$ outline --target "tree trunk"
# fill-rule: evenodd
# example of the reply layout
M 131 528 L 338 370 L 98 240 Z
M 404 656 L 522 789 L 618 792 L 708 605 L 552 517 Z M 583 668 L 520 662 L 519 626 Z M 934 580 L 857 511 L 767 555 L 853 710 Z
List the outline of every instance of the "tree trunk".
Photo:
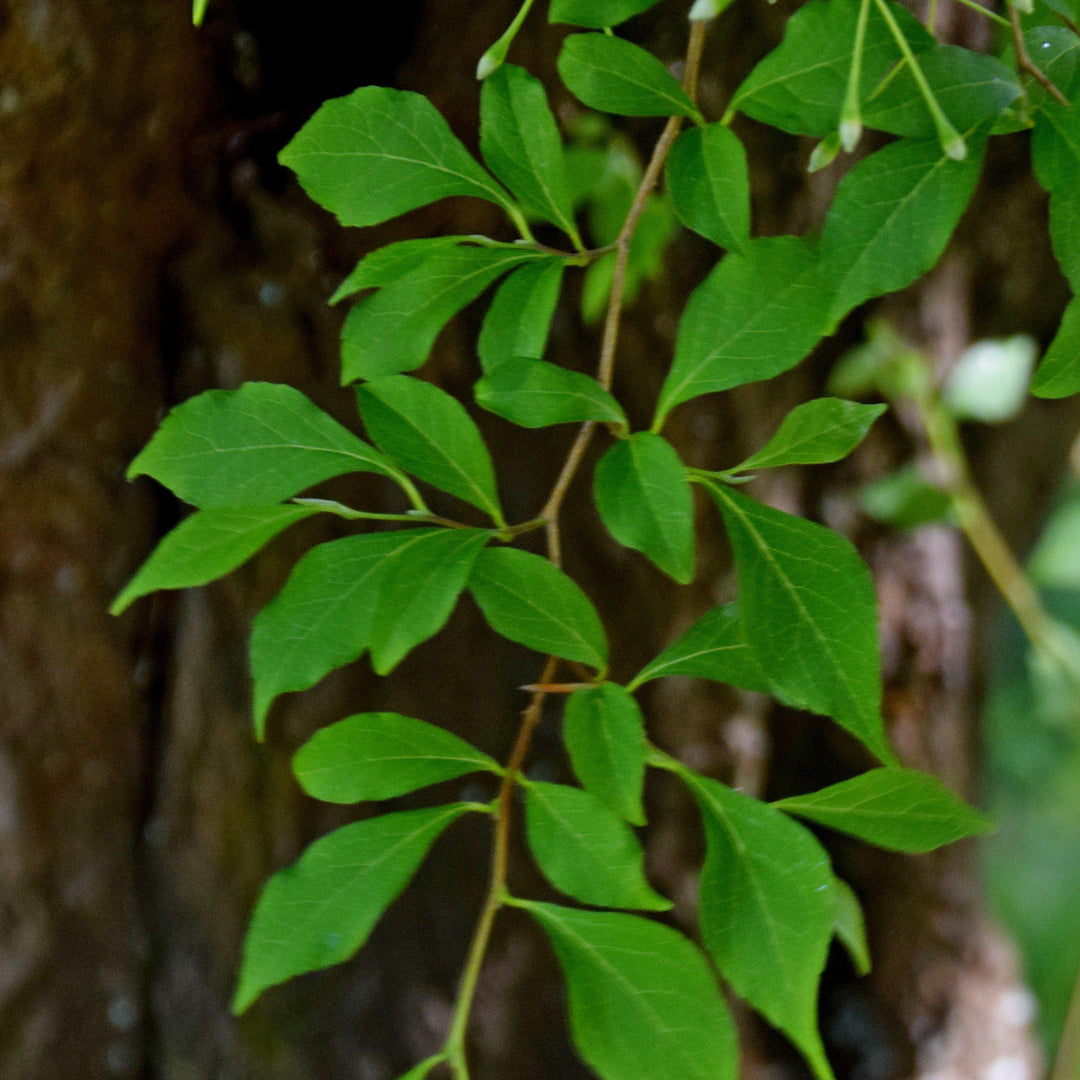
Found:
M 356 814 L 303 799 L 289 773 L 288 756 L 315 728 L 353 712 L 388 708 L 441 723 L 505 759 L 537 657 L 491 636 L 470 604 L 385 681 L 359 663 L 276 707 L 265 746 L 252 741 L 246 651 L 251 616 L 278 589 L 297 554 L 335 528 L 307 523 L 220 585 L 142 602 L 118 621 L 104 614 L 109 600 L 180 510 L 149 482 L 126 483 L 122 472 L 167 407 L 202 389 L 258 379 L 292 382 L 348 423 L 356 421 L 350 393 L 336 386 L 340 313 L 325 301 L 358 254 L 400 236 L 500 230 L 496 210 L 476 201 L 447 200 L 380 229 L 345 231 L 301 194 L 274 155 L 321 99 L 375 81 L 428 93 L 466 143 L 476 143 L 475 60 L 513 17 L 514 1 L 397 3 L 390 19 L 366 5 L 224 3 L 195 31 L 184 0 L 10 0 L 0 20 L 0 611 L 0 1080 L 335 1080 L 391 1080 L 440 1045 L 487 870 L 488 830 L 465 822 L 443 841 L 357 960 L 273 990 L 239 1022 L 227 1010 L 244 928 L 261 883 L 316 836 Z M 841 1077 L 878 1080 L 914 1074 L 965 1078 L 1036 1076 L 1039 1065 L 1023 1018 L 1007 1009 L 1020 987 L 1012 948 L 984 917 L 969 844 L 911 860 L 836 841 L 833 856 L 866 903 L 876 972 L 859 981 L 838 953 L 827 970 L 822 1022 Z M 972 792 L 979 635 L 992 601 L 956 534 L 942 526 L 900 536 L 866 528 L 838 496 L 910 452 L 907 434 L 891 422 L 851 462 L 758 486 L 760 497 L 852 532 L 872 565 L 881 597 L 887 716 L 900 757 Z M 980 196 L 940 270 L 886 306 L 945 365 L 974 336 L 1027 330 L 1047 339 L 1067 297 L 1040 227 L 1046 208 L 1025 167 L 1022 135 L 993 154 Z M 701 767 L 769 796 L 819 786 L 867 764 L 855 744 L 829 726 L 718 687 L 672 681 L 642 698 L 657 741 Z M 711 516 L 694 589 L 677 590 L 601 531 L 581 479 L 566 510 L 566 565 L 597 602 L 611 634 L 616 678 L 630 674 L 731 586 L 729 555 Z M 474 1016 L 477 1080 L 587 1077 L 566 1041 L 561 987 L 548 948 L 513 911 L 500 920 Z M 861 312 L 794 373 L 680 409 L 671 437 L 690 464 L 725 465 L 758 445 L 790 406 L 821 390 L 832 360 L 861 336 Z M 1030 402 L 1024 418 L 984 439 L 978 463 L 1010 538 L 1027 545 L 1066 447 L 1073 405 Z M 638 424 L 654 402 L 682 303 L 716 256 L 706 243 L 684 233 L 667 254 L 667 273 L 628 311 L 615 389 Z M 819 224 L 834 180 L 805 174 L 808 147 L 747 122 L 757 230 L 796 233 Z M 703 107 L 715 116 L 748 68 L 777 40 L 790 7 L 746 1 L 728 11 L 706 54 Z M 700 843 L 690 806 L 661 779 L 650 787 L 650 868 L 690 927 Z M 572 437 L 564 431 L 524 432 L 482 415 L 513 521 L 535 512 Z M 472 308 L 441 336 L 429 371 L 443 386 L 467 398 L 480 312 Z M 513 57 L 546 80 L 557 106 L 571 107 L 552 63 L 561 34 L 537 7 Z M 802 1067 L 777 1036 L 743 1015 L 746 1076 Z M 573 285 L 551 347 L 563 363 L 590 369 L 598 339 L 573 316 Z M 682 8 L 666 2 L 632 26 L 666 61 L 683 49 Z M 565 773 L 551 716 L 540 731 L 532 766 L 551 777 Z M 342 497 L 388 508 L 391 493 L 373 477 L 336 482 Z M 520 889 L 545 888 L 522 860 L 512 873 Z M 950 32 L 970 44 L 971 24 L 959 13 Z M 645 148 L 658 124 L 628 125 Z

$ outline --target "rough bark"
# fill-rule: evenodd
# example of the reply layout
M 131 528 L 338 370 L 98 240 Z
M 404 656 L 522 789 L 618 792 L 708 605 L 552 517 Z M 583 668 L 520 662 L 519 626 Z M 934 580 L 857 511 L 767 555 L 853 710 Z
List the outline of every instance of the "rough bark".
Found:
M 263 378 L 292 382 L 346 421 L 354 418 L 349 394 L 335 387 L 339 318 L 324 301 L 357 254 L 397 236 L 499 229 L 491 207 L 453 199 L 366 235 L 347 235 L 291 185 L 272 156 L 320 98 L 375 80 L 428 92 L 462 137 L 474 144 L 477 95 L 471 64 L 513 15 L 511 0 L 401 4 L 378 34 L 365 10 L 224 3 L 196 33 L 181 0 L 11 0 L 0 29 L 0 521 L 0 1080 L 392 1078 L 439 1044 L 486 870 L 487 831 L 464 822 L 436 852 L 357 961 L 274 990 L 239 1023 L 226 1010 L 243 928 L 262 880 L 317 835 L 352 815 L 303 800 L 288 773 L 288 754 L 318 725 L 362 709 L 390 708 L 435 720 L 505 757 L 536 657 L 485 635 L 478 613 L 465 603 L 446 632 L 381 682 L 359 664 L 275 709 L 266 747 L 252 744 L 245 648 L 251 616 L 277 589 L 298 553 L 330 529 L 308 524 L 219 586 L 142 603 L 118 622 L 103 614 L 109 598 L 179 511 L 166 497 L 121 475 L 164 407 L 204 388 Z M 878 973 L 858 983 L 837 956 L 825 992 L 826 1031 L 846 1076 L 876 1080 L 918 1072 L 982 1078 L 1004 1056 L 1035 1072 L 1026 1029 L 1004 1022 L 1018 986 L 1011 950 L 982 917 L 969 848 L 906 861 L 837 843 L 834 855 L 867 903 Z M 880 582 L 890 721 L 902 757 L 968 790 L 973 778 L 974 639 L 962 545 L 949 531 L 907 537 L 860 535 Z M 892 306 L 947 363 L 972 332 L 1049 331 L 1066 295 L 1039 234 L 1015 224 L 1045 212 L 1015 143 L 990 163 L 994 191 L 971 212 L 947 267 Z M 763 794 L 810 787 L 853 772 L 864 760 L 821 724 L 777 713 L 764 699 L 676 681 L 645 696 L 661 743 Z M 587 1076 L 568 1048 L 554 963 L 533 931 L 511 915 L 500 924 L 477 1004 L 474 1042 L 479 1080 Z M 679 593 L 599 531 L 582 483 L 567 513 L 567 558 L 611 626 L 617 676 L 630 672 L 732 585 L 723 543 L 705 544 L 697 587 Z M 830 361 L 860 333 L 856 318 L 811 362 L 781 379 L 681 409 L 671 435 L 692 464 L 728 463 L 758 443 L 790 405 L 820 389 Z M 1026 544 L 1065 444 L 1067 406 L 1040 405 L 983 444 L 979 458 L 1011 535 Z M 634 419 L 646 416 L 671 349 L 677 309 L 713 257 L 705 243 L 685 237 L 668 257 L 670 272 L 628 315 L 616 385 Z M 747 124 L 757 220 L 763 232 L 800 231 L 820 220 L 833 180 L 805 177 L 806 147 Z M 522 432 L 483 416 L 514 520 L 538 507 L 561 461 L 563 436 Z M 702 100 L 712 112 L 782 31 L 783 7 L 736 5 L 708 55 Z M 655 822 L 652 871 L 679 901 L 675 917 L 690 923 L 698 841 L 687 803 L 661 781 L 648 792 Z M 906 453 L 905 435 L 889 427 L 852 463 L 758 491 L 773 503 L 819 516 L 854 479 Z M 474 374 L 475 310 L 440 337 L 432 376 L 460 392 Z M 545 78 L 563 105 L 551 62 L 560 33 L 536 12 L 515 57 Z M 800 1067 L 769 1033 L 745 1016 L 747 1074 Z M 553 348 L 573 366 L 591 367 L 596 338 L 569 315 L 558 320 Z M 639 22 L 640 34 L 666 58 L 681 50 L 682 22 L 665 6 Z M 564 771 L 550 719 L 537 742 L 533 767 L 553 776 Z M 340 494 L 376 507 L 391 494 L 373 479 L 340 482 Z M 513 870 L 521 888 L 544 889 L 523 864 Z M 1039 454 L 1018 460 L 1015 447 L 1038 444 Z M 645 144 L 656 125 L 634 126 Z

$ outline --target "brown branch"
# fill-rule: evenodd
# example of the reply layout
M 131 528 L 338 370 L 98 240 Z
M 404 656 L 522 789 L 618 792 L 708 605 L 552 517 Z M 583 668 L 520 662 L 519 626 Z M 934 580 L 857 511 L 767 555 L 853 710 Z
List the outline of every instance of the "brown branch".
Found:
M 1008 7 L 1014 47 L 1016 53 L 1018 69 L 1029 75 L 1058 102 L 1066 107 L 1070 107 L 1070 102 L 1060 90 L 1034 62 L 1031 57 L 1024 42 L 1021 22 L 1019 13 L 1014 5 L 1009 1 Z

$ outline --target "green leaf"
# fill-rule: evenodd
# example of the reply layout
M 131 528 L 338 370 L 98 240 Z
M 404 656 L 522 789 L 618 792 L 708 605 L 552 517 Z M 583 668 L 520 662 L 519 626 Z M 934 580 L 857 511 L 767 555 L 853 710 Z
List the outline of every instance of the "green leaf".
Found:
M 828 528 L 765 506 L 726 487 L 711 484 L 707 487 L 721 509 L 738 569 L 740 610 L 746 641 L 779 696 L 806 709 L 830 716 L 864 743 L 880 760 L 893 760 L 880 713 L 881 680 L 878 647 L 876 597 L 869 571 L 850 542 Z
M 948 493 L 925 478 L 916 464 L 911 464 L 866 485 L 859 490 L 859 501 L 864 511 L 875 520 L 899 529 L 906 529 L 932 522 L 948 519 L 952 513 L 952 501 Z
M 817 993 L 835 921 L 834 880 L 826 853 L 813 836 L 774 808 L 684 768 L 679 770 L 702 812 L 706 838 L 706 857 L 700 879 L 700 917 L 702 936 L 721 973 L 737 993 L 794 1041 L 820 1078 L 832 1078 L 817 1028 Z
M 656 57 L 628 41 L 602 33 L 572 34 L 565 40 L 556 65 L 567 88 L 587 106 L 604 112 L 628 116 L 666 116 L 677 115 L 700 120 L 700 114 L 684 90 Z
M 672 578 L 684 584 L 692 580 L 695 570 L 693 495 L 686 477 L 686 470 L 675 450 L 659 435 L 642 432 L 615 443 L 601 458 L 594 475 L 594 495 L 599 513 L 611 535 L 622 544 L 641 552 Z
M 504 191 L 470 156 L 433 105 L 420 94 L 375 86 L 363 86 L 350 95 L 325 102 L 279 155 L 280 162 L 294 171 L 307 194 L 336 215 L 343 225 L 367 226 L 378 224 L 413 209 L 452 195 L 476 196 L 506 207 L 508 200 Z
M 836 906 L 834 929 L 836 936 L 844 946 L 852 961 L 857 975 L 862 976 L 870 972 L 872 965 L 866 931 L 864 915 L 859 899 L 849 885 L 841 879 L 834 878 L 833 889 Z
M 1032 385 L 1032 393 L 1039 398 L 1060 398 L 1080 392 L 1080 296 L 1072 300 L 1066 310 L 1058 333 L 1048 349 L 1036 372 Z
M 299 560 L 282 589 L 255 617 L 250 646 L 256 736 L 262 740 L 267 713 L 276 697 L 284 692 L 308 689 L 333 670 L 359 658 L 369 646 L 372 626 L 388 556 L 402 548 L 411 549 L 418 535 L 430 535 L 432 530 L 402 530 L 354 535 L 316 546 Z
M 784 799 L 772 805 L 780 809 L 887 849 L 912 853 L 927 852 L 964 837 L 989 832 L 992 827 L 983 817 L 956 797 L 935 777 L 918 771 L 896 767 L 873 769 L 851 779 L 810 794 Z
M 345 826 L 313 843 L 293 865 L 277 873 L 267 882 L 258 901 L 245 940 L 239 981 L 232 1007 L 235 1014 L 243 1013 L 265 989 L 300 974 L 332 966 L 351 957 L 364 943 L 378 919 L 410 880 L 435 840 L 456 819 L 481 807 L 460 804 L 394 813 Z
M 1067 108 L 1049 99 L 1037 113 L 1031 144 L 1033 169 L 1039 182 L 1050 194 L 1050 230 L 1054 253 L 1074 291 L 1080 291 L 1080 193 L 1080 123 L 1075 106 Z
M 818 464 L 838 461 L 848 455 L 864 438 L 875 420 L 887 410 L 885 405 L 865 405 L 836 398 L 820 398 L 795 407 L 785 418 L 767 445 L 727 473 L 746 472 L 754 469 L 796 464 Z
M 643 825 L 645 821 L 642 799 L 647 747 L 644 720 L 636 701 L 628 691 L 615 683 L 603 683 L 597 686 L 579 689 L 568 697 L 564 715 L 564 742 L 575 774 L 584 787 L 604 805 L 634 825 Z
M 644 873 L 644 853 L 633 831 L 593 795 L 580 789 L 559 784 L 528 781 L 525 785 L 526 813 L 526 832 L 529 848 L 542 872 L 555 888 L 583 903 L 606 907 L 661 911 L 671 909 L 671 903 L 649 886 Z
M 941 45 L 920 53 L 918 57 L 920 67 L 943 111 L 956 129 L 967 130 L 994 119 L 1007 109 L 1023 92 L 1016 73 L 996 58 L 951 45 Z M 937 138 L 937 128 L 908 65 L 904 65 L 882 90 L 863 105 L 862 122 L 868 127 L 907 137 Z
M 522 427 L 539 428 L 562 423 L 590 420 L 617 424 L 624 428 L 628 423 L 621 407 L 611 394 L 592 377 L 565 369 L 546 361 L 523 358 L 503 364 L 480 379 L 475 386 L 476 402 L 484 408 Z
M 805 357 L 825 333 L 830 297 L 819 276 L 818 259 L 813 243 L 795 236 L 753 239 L 746 246 L 745 254 L 729 253 L 694 292 L 680 321 L 674 360 L 661 392 L 652 430 L 658 430 L 672 407 L 701 395 L 768 378 L 789 369 Z
M 615 26 L 653 7 L 659 0 L 552 0 L 549 11 L 549 20 L 553 23 L 566 23 L 598 30 Z
M 378 248 L 364 256 L 331 297 L 329 303 L 333 305 L 363 290 L 391 285 L 423 265 L 433 252 L 468 241 L 471 237 L 451 235 L 402 240 Z
M 489 168 L 515 194 L 525 212 L 553 223 L 574 239 L 579 239 L 568 194 L 561 138 L 542 83 L 521 67 L 503 64 L 484 81 L 481 102 L 481 152 Z
M 745 640 L 736 604 L 727 604 L 710 610 L 645 667 L 628 686 L 630 690 L 659 677 L 678 676 L 703 678 L 748 690 L 764 693 L 771 692 L 770 682 Z
M 469 581 L 469 589 L 492 628 L 503 636 L 536 651 L 587 664 L 602 672 L 606 670 L 608 650 L 604 629 L 592 604 L 578 586 L 558 568 L 538 555 L 512 548 L 494 548 L 481 552 Z
M 604 1080 L 736 1080 L 738 1056 L 735 1032 L 712 973 L 697 949 L 674 929 L 627 913 L 574 910 L 556 905 L 516 900 L 515 904 L 536 918 L 551 942 L 567 983 L 571 1032 L 580 1057 Z
M 148 474 L 185 501 L 202 508 L 276 503 L 322 481 L 350 472 L 374 472 L 393 476 L 393 469 L 380 453 L 356 437 L 297 390 L 285 385 L 251 382 L 235 390 L 210 390 L 172 409 L 148 444 L 130 465 L 128 479 Z
M 545 350 L 566 264 L 561 260 L 544 260 L 525 265 L 513 271 L 499 287 L 485 316 L 477 345 L 483 371 L 489 372 L 510 360 L 525 357 L 539 360 Z
M 162 540 L 110 606 L 110 613 L 117 616 L 138 598 L 160 589 L 179 589 L 203 585 L 225 575 L 240 566 L 288 526 L 319 511 L 318 507 L 273 505 L 263 507 L 219 508 L 197 511 L 186 518 Z
M 529 250 L 504 246 L 483 247 L 465 245 L 436 250 L 414 270 L 354 305 L 342 328 L 342 383 L 411 371 L 425 364 L 438 335 L 450 318 L 476 298 L 501 275 L 523 263 L 538 259 L 547 261 L 548 257 Z
M 985 140 L 973 140 L 967 132 L 971 152 L 965 161 L 956 161 L 944 155 L 937 140 L 897 141 L 861 160 L 841 181 L 824 224 L 820 250 L 822 280 L 832 283 L 834 295 L 829 318 L 832 326 L 863 301 L 909 285 L 937 262 L 969 200 L 979 177 Z
M 476 771 L 502 772 L 496 762 L 455 735 L 435 725 L 395 713 L 381 712 L 355 715 L 321 729 L 299 749 L 293 760 L 293 770 L 305 793 L 323 801 L 341 803 L 388 799 Z
M 481 550 L 492 535 L 482 529 L 419 529 L 410 533 L 410 542 L 402 545 L 386 558 L 371 629 L 370 649 L 372 666 L 377 674 L 386 675 L 416 646 L 437 633 L 446 624 Z
M 728 112 L 740 111 L 762 122 L 794 134 L 826 137 L 837 129 L 852 65 L 852 56 L 859 5 L 855 0 L 815 0 L 800 7 L 786 22 L 784 40 L 758 64 L 734 95 Z M 879 10 L 872 6 L 867 21 L 861 71 L 860 98 L 864 102 L 901 55 L 895 41 Z M 934 40 L 910 12 L 896 4 L 888 5 L 916 53 L 934 45 Z
M 360 413 L 369 435 L 386 454 L 406 471 L 441 490 L 458 497 L 488 514 L 498 523 L 502 521 L 492 462 L 479 430 L 460 402 L 435 385 L 412 377 L 394 374 L 360 386 L 357 390 Z
M 683 132 L 671 147 L 666 168 L 667 185 L 677 217 L 687 227 L 726 249 L 743 250 L 749 238 L 750 220 L 750 201 L 746 154 L 741 142 L 727 126 L 717 123 L 702 127 L 695 127 Z
M 1025 334 L 1005 339 L 987 339 L 977 342 L 964 351 L 949 371 L 942 393 L 943 402 L 951 413 L 959 419 L 973 419 L 985 422 L 1002 422 L 1016 417 L 1025 403 L 1038 347 L 1034 339 Z

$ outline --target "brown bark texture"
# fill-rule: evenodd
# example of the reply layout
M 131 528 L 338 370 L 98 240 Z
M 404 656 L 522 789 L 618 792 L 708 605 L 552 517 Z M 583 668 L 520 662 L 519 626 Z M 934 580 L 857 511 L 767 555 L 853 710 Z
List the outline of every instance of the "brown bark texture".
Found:
M 193 29 L 186 0 L 6 0 L 0 15 L 0 1080 L 391 1080 L 440 1044 L 486 874 L 489 831 L 465 822 L 441 843 L 357 960 L 273 990 L 239 1022 L 227 1010 L 245 924 L 262 881 L 318 835 L 364 811 L 320 807 L 301 796 L 287 769 L 290 754 L 317 726 L 359 710 L 390 709 L 436 721 L 505 758 L 536 657 L 487 633 L 476 609 L 463 603 L 448 628 L 383 681 L 359 663 L 276 706 L 266 745 L 252 740 L 246 645 L 252 614 L 275 593 L 298 554 L 333 526 L 305 525 L 219 585 L 141 602 L 119 620 L 105 615 L 108 601 L 181 511 L 165 493 L 122 473 L 167 407 L 203 389 L 258 379 L 292 382 L 346 422 L 355 420 L 350 394 L 336 385 L 340 315 L 325 300 L 358 255 L 400 236 L 501 230 L 493 207 L 451 199 L 376 230 L 343 230 L 294 186 L 274 155 L 321 99 L 375 81 L 428 93 L 468 145 L 476 144 L 475 60 L 514 15 L 514 0 L 411 0 L 392 5 L 213 3 L 205 28 Z M 841 1078 L 1037 1076 L 1030 1035 L 1007 1010 L 1020 985 L 1012 948 L 984 916 L 969 846 L 914 860 L 834 842 L 836 864 L 866 902 L 876 969 L 860 981 L 838 953 L 829 966 L 823 998 L 823 1026 Z M 992 600 L 957 536 L 943 526 L 900 537 L 867 527 L 842 494 L 910 452 L 908 434 L 890 420 L 851 462 L 758 487 L 766 501 L 825 520 L 853 536 L 873 566 L 881 596 L 887 715 L 901 757 L 971 794 L 980 622 Z M 1067 297 L 1045 239 L 1045 203 L 1030 177 L 1022 135 L 995 149 L 980 194 L 939 270 L 885 306 L 946 365 L 973 336 L 1027 330 L 1046 341 Z M 656 739 L 698 766 L 771 796 L 821 785 L 867 764 L 857 748 L 826 725 L 711 685 L 671 682 L 644 695 Z M 629 674 L 731 586 L 728 553 L 711 518 L 695 587 L 678 591 L 602 533 L 580 480 L 565 513 L 566 565 L 597 601 L 611 633 L 616 677 Z M 478 1080 L 572 1080 L 589 1075 L 568 1047 L 560 983 L 546 945 L 513 912 L 500 920 L 477 1000 L 472 1049 Z M 821 390 L 831 361 L 861 335 L 862 312 L 792 374 L 680 409 L 671 436 L 692 465 L 727 464 L 759 444 L 789 407 Z M 1032 403 L 1021 419 L 984 437 L 976 462 L 1007 535 L 1021 548 L 1030 541 L 1076 425 L 1070 404 Z M 635 422 L 645 419 L 671 351 L 677 313 L 715 254 L 685 233 L 667 254 L 667 271 L 628 312 L 615 386 Z M 806 175 L 807 146 L 746 123 L 758 230 L 801 231 L 820 222 L 834 179 Z M 748 68 L 778 40 L 789 5 L 746 0 L 730 9 L 706 51 L 703 106 L 715 116 Z M 513 521 L 535 512 L 559 468 L 568 434 L 524 432 L 482 415 Z M 690 927 L 699 844 L 690 806 L 664 781 L 651 786 L 651 873 L 678 901 L 674 919 Z M 439 384 L 464 396 L 476 372 L 473 346 L 482 308 L 475 305 L 441 335 L 430 371 Z M 557 107 L 571 104 L 552 63 L 561 34 L 536 6 L 513 57 L 546 80 Z M 742 1015 L 746 1076 L 804 1075 L 797 1060 L 773 1033 Z M 683 50 L 684 4 L 666 0 L 632 29 L 666 61 Z M 552 349 L 570 367 L 592 368 L 597 336 L 575 317 L 572 297 L 556 324 Z M 540 730 L 531 767 L 548 776 L 566 776 L 551 715 Z M 392 496 L 375 478 L 340 481 L 338 493 L 376 509 Z M 511 884 L 544 893 L 537 873 L 516 859 Z M 950 34 L 970 45 L 979 29 L 955 9 Z M 645 150 L 658 125 L 642 121 L 626 127 Z

